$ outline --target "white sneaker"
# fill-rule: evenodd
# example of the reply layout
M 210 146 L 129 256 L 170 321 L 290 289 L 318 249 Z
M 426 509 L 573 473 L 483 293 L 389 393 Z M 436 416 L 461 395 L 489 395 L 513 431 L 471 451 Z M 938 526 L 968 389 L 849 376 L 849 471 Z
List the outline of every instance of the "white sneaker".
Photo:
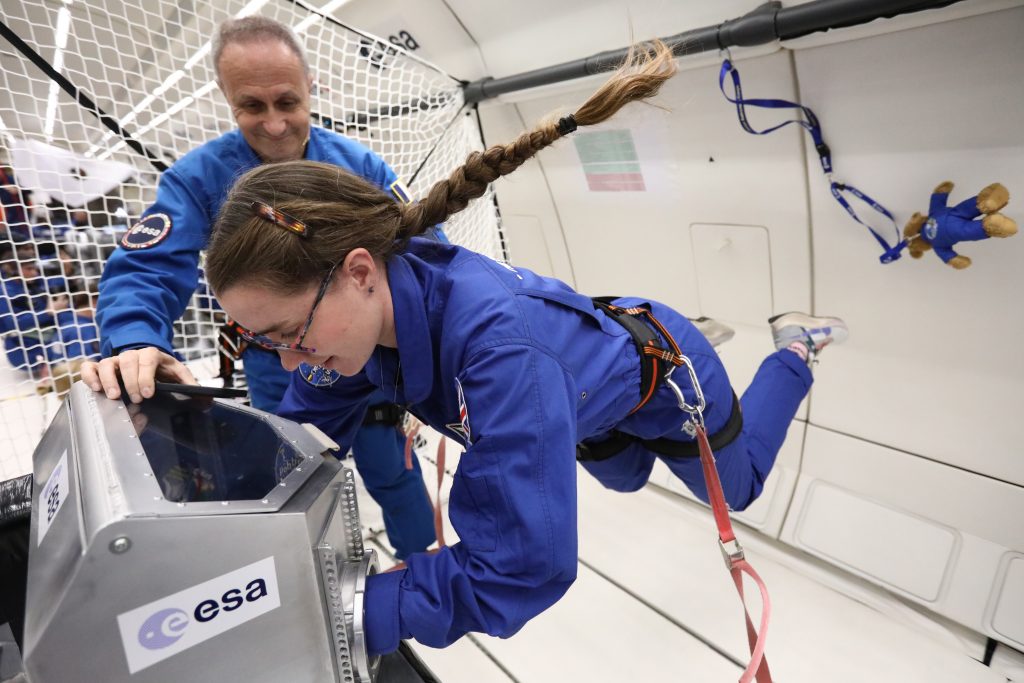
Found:
M 817 317 L 797 312 L 789 312 L 769 318 L 776 349 L 783 349 L 795 342 L 801 342 L 808 348 L 809 364 L 814 361 L 821 350 L 830 344 L 844 342 L 849 336 L 848 327 L 844 321 L 835 317 Z
M 705 336 L 714 348 L 730 340 L 735 334 L 735 330 L 721 322 L 707 317 L 702 317 L 690 320 L 699 331 Z

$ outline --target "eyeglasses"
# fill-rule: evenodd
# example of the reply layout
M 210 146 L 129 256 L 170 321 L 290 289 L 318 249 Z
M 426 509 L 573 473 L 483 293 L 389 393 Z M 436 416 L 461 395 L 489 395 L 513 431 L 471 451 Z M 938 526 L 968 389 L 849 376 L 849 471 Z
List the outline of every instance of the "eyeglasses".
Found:
M 315 354 L 317 349 L 303 346 L 304 339 L 312 323 L 317 308 L 324 297 L 333 277 L 335 270 L 341 265 L 342 261 L 333 265 L 321 283 L 308 316 L 294 343 L 275 342 L 265 335 L 256 333 L 244 328 L 239 327 L 239 333 L 242 338 L 267 350 L 274 351 L 284 350 L 298 353 Z

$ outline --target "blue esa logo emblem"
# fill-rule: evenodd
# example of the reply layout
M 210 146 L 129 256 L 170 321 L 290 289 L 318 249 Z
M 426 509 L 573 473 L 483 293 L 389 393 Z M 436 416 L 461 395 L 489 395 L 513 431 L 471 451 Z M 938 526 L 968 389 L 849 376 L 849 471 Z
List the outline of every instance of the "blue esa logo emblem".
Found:
M 163 241 L 169 233 L 171 228 L 171 220 L 169 216 L 162 213 L 147 215 L 128 230 L 122 238 L 120 243 L 122 247 L 133 250 L 149 248 Z
M 165 608 L 154 613 L 144 621 L 138 632 L 138 643 L 148 650 L 160 650 L 171 646 L 181 639 L 190 624 L 189 614 L 179 608 Z M 196 623 L 206 623 L 212 621 L 222 612 L 227 613 L 238 609 L 245 603 L 254 602 L 268 595 L 267 583 L 262 577 L 249 582 L 245 588 L 231 588 L 218 598 L 204 599 L 196 605 L 192 611 L 192 616 Z
M 138 636 L 139 644 L 148 649 L 153 650 L 162 649 L 174 644 L 182 637 L 189 622 L 187 614 L 182 610 L 174 608 L 159 610 L 148 618 L 140 628 Z
M 310 365 L 302 362 L 299 367 L 299 371 L 304 380 L 311 385 L 315 387 L 327 387 L 332 385 L 338 381 L 341 376 L 339 372 L 324 367 L 319 365 Z
M 933 218 L 929 218 L 922 228 L 922 232 L 929 241 L 933 241 L 936 238 L 938 230 L 938 222 Z

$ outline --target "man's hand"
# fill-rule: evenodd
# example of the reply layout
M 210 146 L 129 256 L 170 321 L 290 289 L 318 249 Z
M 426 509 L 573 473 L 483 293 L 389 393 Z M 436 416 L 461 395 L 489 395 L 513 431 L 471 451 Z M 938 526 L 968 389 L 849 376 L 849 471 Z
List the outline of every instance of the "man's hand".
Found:
M 167 381 L 186 384 L 199 384 L 189 370 L 179 361 L 172 356 L 155 347 L 145 347 L 140 349 L 125 350 L 118 355 L 96 362 L 87 360 L 80 369 L 82 380 L 95 391 L 103 391 L 110 399 L 117 399 L 122 394 L 117 380 L 119 373 L 132 403 L 138 403 L 153 396 L 157 377 Z

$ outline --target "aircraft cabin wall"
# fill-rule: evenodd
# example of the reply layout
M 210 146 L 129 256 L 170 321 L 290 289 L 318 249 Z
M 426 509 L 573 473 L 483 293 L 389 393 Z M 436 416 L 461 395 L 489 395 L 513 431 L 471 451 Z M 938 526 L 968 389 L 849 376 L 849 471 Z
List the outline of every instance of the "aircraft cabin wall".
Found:
M 793 309 L 843 316 L 852 330 L 849 342 L 829 351 L 817 370 L 815 390 L 800 411 L 761 499 L 738 517 L 761 531 L 968 627 L 1021 649 L 1024 643 L 1024 466 L 1020 457 L 1024 426 L 1019 418 L 1024 369 L 1016 351 L 1024 332 L 1024 309 L 1010 293 L 1024 289 L 1021 238 L 961 245 L 975 265 L 957 272 L 930 254 L 881 266 L 878 245 L 832 198 L 808 136 L 796 125 L 756 138 L 744 132 L 717 86 L 719 56 L 697 55 L 680 60 L 681 73 L 664 87 L 656 107 L 634 105 L 603 125 L 578 132 L 495 186 L 512 262 L 562 278 L 587 294 L 634 294 L 660 299 L 691 314 L 717 317 L 737 328 L 737 336 L 720 350 L 736 386 L 744 387 L 771 346 L 767 317 Z M 949 8 L 733 53 L 747 96 L 798 100 L 815 109 L 833 154 L 836 175 L 889 207 L 901 227 L 914 211 L 927 211 L 931 189 L 946 179 L 957 184 L 949 200 L 956 203 L 998 180 L 1012 191 L 1006 213 L 1020 221 L 1024 213 L 1023 46 L 1024 10 L 1020 2 L 965 2 Z M 422 54 L 462 78 L 501 77 L 627 45 L 630 27 L 637 38 L 669 35 L 741 15 L 761 3 L 580 2 L 483 4 L 448 0 L 459 26 L 441 8 L 397 3 L 394 16 L 367 27 L 386 35 L 409 17 L 445 28 L 422 44 Z M 570 113 L 604 78 L 594 77 L 502 97 L 480 105 L 486 143 L 505 143 L 546 115 Z M 643 177 L 643 190 L 591 191 L 584 158 L 616 140 L 635 158 Z M 790 117 L 788 113 L 751 109 L 751 124 L 760 130 Z M 857 204 L 858 212 L 884 228 L 873 212 Z M 662 484 L 688 496 L 666 472 Z M 477 54 L 466 46 L 467 34 L 479 45 Z
M 839 315 L 850 325 L 850 340 L 828 351 L 815 371 L 816 386 L 796 417 L 761 499 L 737 517 L 752 528 L 954 622 L 1024 651 L 1024 399 L 1024 362 L 1017 351 L 1024 336 L 1024 308 L 1013 296 L 1024 289 L 1024 236 L 961 245 L 975 264 L 957 272 L 932 255 L 880 265 L 878 244 L 833 201 L 808 135 L 796 125 L 759 137 L 742 131 L 733 107 L 718 90 L 719 54 L 680 58 L 680 71 L 652 106 L 632 105 L 604 125 L 578 131 L 495 185 L 511 263 L 561 278 L 589 295 L 630 294 L 656 298 L 689 313 L 719 318 L 738 332 L 720 351 L 736 388 L 744 388 L 773 344 L 766 318 L 792 309 Z M 839 180 L 855 185 L 893 211 L 900 229 L 914 211 L 927 211 L 931 189 L 946 179 L 957 184 L 949 200 L 959 202 L 998 180 L 1012 192 L 1005 213 L 1024 224 L 1024 0 L 966 0 L 944 8 L 766 46 L 732 51 L 747 96 L 801 101 L 819 115 Z M 739 17 L 763 0 L 581 0 L 504 2 L 471 0 L 351 0 L 335 13 L 342 20 L 403 45 L 461 79 L 499 78 L 623 47 L 633 39 L 665 36 Z M 480 104 L 481 131 L 487 144 L 506 143 L 545 116 L 570 113 L 604 80 L 599 76 L 502 96 Z M 589 160 L 612 144 L 642 176 L 642 188 L 607 192 Z M 752 125 L 761 130 L 793 116 L 790 111 L 749 110 Z M 681 495 L 693 497 L 664 470 L 657 483 Z M 858 214 L 885 228 L 873 211 L 857 203 Z

